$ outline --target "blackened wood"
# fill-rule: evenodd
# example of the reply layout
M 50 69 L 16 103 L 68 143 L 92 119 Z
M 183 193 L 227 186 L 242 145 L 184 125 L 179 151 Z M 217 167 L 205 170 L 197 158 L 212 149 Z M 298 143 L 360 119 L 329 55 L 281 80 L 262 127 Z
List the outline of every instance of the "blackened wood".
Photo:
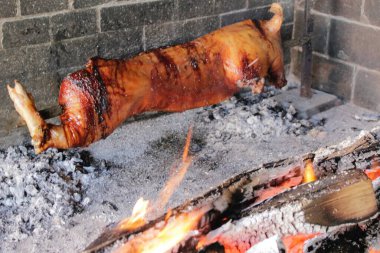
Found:
M 266 184 L 277 177 L 281 173 L 295 168 L 303 160 L 312 159 L 316 154 L 310 153 L 301 157 L 284 159 L 278 161 L 267 163 L 259 167 L 237 175 L 227 180 L 223 183 L 201 196 L 195 198 L 174 209 L 172 215 L 176 215 L 183 212 L 212 203 L 228 206 L 229 200 L 232 193 L 236 194 L 240 193 L 241 197 L 240 201 L 243 202 L 248 199 L 250 193 L 256 188 Z M 114 226 L 110 226 L 93 242 L 86 248 L 84 252 L 94 252 L 105 247 L 117 240 L 123 237 L 127 237 L 153 227 L 157 223 L 165 219 L 165 215 L 164 215 L 150 222 L 141 228 L 131 231 L 116 231 Z M 334 159 L 340 155 L 344 155 L 350 152 L 365 152 L 368 148 L 379 144 L 378 140 L 371 134 L 362 138 L 370 141 L 370 146 L 365 140 L 364 142 L 360 141 L 355 143 L 351 146 L 344 149 L 344 151 L 338 151 L 326 157 L 321 157 L 317 159 L 320 161 L 329 161 L 329 159 Z M 217 220 L 219 212 L 209 213 L 212 222 L 213 221 Z M 367 143 L 362 145 L 357 143 Z M 238 207 L 241 208 L 245 206 L 243 205 Z M 241 203 L 233 203 L 237 205 Z M 222 210 L 220 206 L 218 210 Z
M 201 196 L 195 198 L 173 209 L 171 215 L 175 216 L 181 213 L 200 207 L 207 205 L 214 205 L 213 209 L 208 212 L 201 223 L 199 229 L 204 230 L 211 229 L 208 223 L 217 223 L 221 219 L 224 212 L 229 212 L 232 210 L 238 212 L 245 206 L 240 203 L 251 204 L 252 198 L 252 193 L 255 189 L 259 189 L 270 183 L 274 180 L 278 180 L 278 176 L 285 174 L 292 170 L 300 168 L 294 164 L 299 164 L 299 158 L 290 158 L 268 163 L 249 171 L 237 175 L 225 181 L 225 182 Z M 104 232 L 83 251 L 87 253 L 96 251 L 103 248 L 121 238 L 136 234 L 149 229 L 165 219 L 166 214 L 137 229 L 126 231 L 121 231 L 116 229 L 117 226 L 110 226 L 104 230 Z M 306 155 L 305 158 L 310 158 L 310 155 Z M 234 203 L 230 203 L 233 199 Z M 277 171 L 274 174 L 273 170 Z
M 331 176 L 326 177 L 313 183 L 301 185 L 292 190 L 282 193 L 266 201 L 260 205 L 247 208 L 229 222 L 218 228 L 208 233 L 206 237 L 206 245 L 217 242 L 228 247 L 232 251 L 243 252 L 247 250 L 257 243 L 270 237 L 277 235 L 281 237 L 290 235 L 303 234 L 325 233 L 339 229 L 338 225 L 349 224 L 370 218 L 378 212 L 377 207 L 377 203 L 371 180 L 360 170 L 347 170 Z

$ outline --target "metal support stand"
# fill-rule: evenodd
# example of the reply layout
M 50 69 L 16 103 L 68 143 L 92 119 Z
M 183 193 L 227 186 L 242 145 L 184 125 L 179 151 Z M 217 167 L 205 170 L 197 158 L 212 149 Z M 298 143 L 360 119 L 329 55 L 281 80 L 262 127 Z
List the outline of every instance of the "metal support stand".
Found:
M 311 87 L 312 83 L 312 52 L 313 52 L 311 35 L 313 31 L 313 18 L 311 15 L 311 10 L 313 2 L 312 0 L 305 0 L 304 19 L 304 26 L 303 37 L 309 39 L 302 47 L 302 62 L 301 81 L 300 96 L 310 98 L 312 97 Z

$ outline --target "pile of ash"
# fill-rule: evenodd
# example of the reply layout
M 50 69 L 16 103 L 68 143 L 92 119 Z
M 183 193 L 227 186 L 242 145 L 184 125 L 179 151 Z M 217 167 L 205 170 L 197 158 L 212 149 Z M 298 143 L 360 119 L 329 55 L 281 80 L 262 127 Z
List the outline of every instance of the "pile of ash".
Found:
M 93 179 L 98 177 L 105 168 L 104 162 L 98 162 L 96 168 L 91 165 L 91 158 L 87 152 L 79 152 L 74 150 L 61 152 L 55 149 L 50 149 L 46 152 L 37 156 L 32 147 L 19 146 L 17 147 L 11 147 L 4 151 L 0 151 L 0 239 L 10 241 L 18 241 L 32 234 L 40 234 L 53 226 L 62 226 L 68 218 L 82 211 L 91 201 L 86 195 L 86 190 Z
M 205 126 L 213 129 L 208 139 L 216 141 L 221 140 L 226 141 L 232 137 L 270 139 L 277 136 L 290 135 L 298 136 L 307 134 L 312 128 L 323 126 L 324 120 L 313 119 L 307 120 L 297 118 L 297 110 L 291 105 L 285 107 L 278 102 L 273 97 L 276 93 L 275 89 L 263 94 L 255 95 L 249 92 L 242 93 L 225 102 L 214 106 L 208 107 L 200 113 L 201 120 Z

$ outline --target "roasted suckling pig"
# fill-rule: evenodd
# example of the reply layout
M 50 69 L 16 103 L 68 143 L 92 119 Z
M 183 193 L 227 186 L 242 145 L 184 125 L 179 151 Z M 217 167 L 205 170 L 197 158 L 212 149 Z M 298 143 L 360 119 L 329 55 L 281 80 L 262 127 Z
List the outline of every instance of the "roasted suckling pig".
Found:
M 69 75 L 62 81 L 58 102 L 62 108 L 61 125 L 54 125 L 46 123 L 37 111 L 32 98 L 17 81 L 14 88 L 8 86 L 8 91 L 17 111 L 25 121 L 30 132 L 36 153 L 39 153 L 51 147 L 63 149 L 88 145 L 111 134 L 117 126 L 131 116 L 149 111 L 181 112 L 185 110 L 214 104 L 223 101 L 238 92 L 241 87 L 250 86 L 253 92 L 261 92 L 264 85 L 264 78 L 277 87 L 281 87 L 286 84 L 280 34 L 280 29 L 283 19 L 283 13 L 280 4 L 274 3 L 269 10 L 275 15 L 269 20 L 247 20 L 227 26 L 187 43 L 171 47 L 157 49 L 140 54 L 130 59 L 112 60 L 97 58 L 90 59 L 85 68 Z

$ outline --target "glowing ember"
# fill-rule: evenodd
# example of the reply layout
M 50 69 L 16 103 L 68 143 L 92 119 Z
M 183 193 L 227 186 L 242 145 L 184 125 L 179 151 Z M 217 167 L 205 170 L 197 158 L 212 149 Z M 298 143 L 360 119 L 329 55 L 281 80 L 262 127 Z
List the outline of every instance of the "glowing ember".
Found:
M 380 177 L 380 163 L 379 159 L 375 159 L 372 161 L 371 168 L 372 169 L 365 170 L 366 175 L 373 181 Z
M 145 200 L 141 197 L 136 203 L 133 209 L 131 217 L 127 218 L 123 220 L 117 225 L 117 229 L 124 231 L 131 230 L 138 228 L 146 224 L 145 216 L 147 212 L 148 204 L 149 206 L 149 201 Z
M 380 168 L 376 168 L 378 169 L 373 169 L 365 170 L 366 175 L 373 181 L 380 177 Z
M 300 176 L 294 176 L 296 177 L 289 178 L 287 179 L 279 185 L 274 187 L 270 187 L 257 192 L 258 197 L 255 202 L 256 203 L 258 203 L 277 195 L 293 187 L 301 184 L 302 182 L 302 177 Z
M 314 171 L 312 160 L 306 160 L 306 162 L 304 172 L 303 183 L 306 183 L 313 182 L 317 180 L 317 178 Z
M 205 210 L 198 210 L 187 213 L 182 214 L 174 218 L 171 218 L 163 228 L 155 234 L 154 228 L 143 233 L 133 238 L 116 250 L 114 253 L 123 253 L 127 252 L 142 253 L 161 253 L 166 252 L 170 250 L 176 246 L 182 241 L 187 238 L 189 234 L 196 233 L 198 223 L 205 212 Z
M 317 233 L 314 233 L 316 234 L 299 234 L 290 236 L 286 236 L 282 238 L 282 240 L 283 242 L 287 253 L 302 253 L 304 252 L 303 249 L 305 242 L 321 234 Z
M 375 248 L 370 248 L 369 251 L 369 253 L 380 253 L 380 250 L 374 249 Z

